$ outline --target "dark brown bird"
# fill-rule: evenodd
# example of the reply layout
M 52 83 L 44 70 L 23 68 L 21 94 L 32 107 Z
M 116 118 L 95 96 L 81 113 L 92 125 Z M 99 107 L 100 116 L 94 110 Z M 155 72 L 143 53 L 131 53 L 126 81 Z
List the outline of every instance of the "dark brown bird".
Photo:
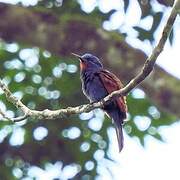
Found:
M 80 75 L 82 83 L 82 88 L 83 92 L 90 101 L 91 102 L 96 102 L 102 99 L 112 92 L 116 90 L 120 90 L 123 86 L 120 80 L 112 73 L 104 69 L 103 70 L 103 66 L 100 61 L 97 57 L 91 54 L 87 53 L 82 56 L 72 53 L 74 55 L 79 58 L 80 62 Z M 124 119 L 126 118 L 127 108 L 125 97 L 119 97 L 111 102 L 104 106 L 103 110 L 107 113 L 109 117 L 111 117 L 115 126 L 118 142 L 119 147 L 119 151 L 121 151 L 123 147 L 123 136 L 122 127 Z

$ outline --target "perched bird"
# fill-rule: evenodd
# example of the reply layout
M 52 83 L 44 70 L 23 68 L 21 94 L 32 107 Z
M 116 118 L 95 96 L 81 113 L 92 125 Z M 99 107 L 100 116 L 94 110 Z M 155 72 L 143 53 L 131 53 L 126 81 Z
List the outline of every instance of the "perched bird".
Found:
M 102 64 L 99 59 L 95 56 L 91 54 L 87 53 L 81 56 L 74 53 L 71 53 L 75 56 L 80 60 L 80 76 L 82 84 L 82 88 L 83 92 L 90 101 L 91 102 L 96 102 L 102 99 L 112 92 L 116 90 L 120 90 L 123 86 L 120 80 L 112 73 L 104 69 Z M 125 97 L 119 97 L 111 102 L 104 106 L 103 109 L 107 114 L 112 119 L 115 126 L 118 142 L 119 147 L 119 151 L 121 151 L 123 147 L 123 136 L 122 127 L 123 121 L 126 117 L 127 108 L 126 103 Z

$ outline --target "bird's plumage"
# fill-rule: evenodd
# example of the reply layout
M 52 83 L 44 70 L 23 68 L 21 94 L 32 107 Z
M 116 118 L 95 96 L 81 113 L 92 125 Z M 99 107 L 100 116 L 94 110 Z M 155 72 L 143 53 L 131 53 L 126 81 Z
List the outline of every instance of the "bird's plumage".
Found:
M 80 59 L 81 79 L 82 83 L 82 88 L 84 93 L 91 102 L 95 102 L 100 100 L 102 99 L 113 91 L 121 89 L 123 86 L 120 80 L 112 73 L 104 69 L 103 70 L 103 66 L 100 61 L 96 56 L 90 54 L 86 54 L 82 56 L 81 56 L 74 54 L 75 55 Z M 119 151 L 121 151 L 123 147 L 123 138 L 122 127 L 123 121 L 126 117 L 127 108 L 126 103 L 125 97 L 120 97 L 104 106 L 104 110 L 108 115 L 108 116 L 112 118 L 114 123 L 117 135 L 119 147 Z
M 99 59 L 100 58 L 98 58 L 95 56 L 91 54 L 87 53 L 85 54 L 81 57 L 83 62 L 83 59 L 85 63 L 86 61 L 88 64 L 92 64 L 94 68 L 96 66 L 98 68 L 102 68 L 103 66 Z
M 121 82 L 115 75 L 110 72 L 106 70 L 102 70 L 99 72 L 98 73 L 103 84 L 105 88 L 108 92 L 108 94 L 112 93 L 113 91 L 118 90 L 122 88 L 123 88 L 123 84 Z M 124 97 L 119 97 L 121 98 L 117 98 L 116 101 L 119 108 L 122 112 L 123 113 L 124 111 L 124 115 L 125 117 L 123 118 L 126 118 L 127 107 L 126 104 L 126 98 Z
M 123 121 L 126 117 L 127 108 L 126 104 L 126 100 L 125 97 L 122 97 L 118 98 L 112 103 L 104 108 L 108 115 L 113 119 L 115 126 L 118 142 L 119 147 L 119 151 L 121 151 L 123 147 L 123 136 L 122 127 Z M 122 88 L 123 86 L 120 80 L 113 74 L 106 70 L 102 70 L 99 74 L 99 75 L 104 86 L 108 93 L 109 94 L 116 90 L 118 90 Z

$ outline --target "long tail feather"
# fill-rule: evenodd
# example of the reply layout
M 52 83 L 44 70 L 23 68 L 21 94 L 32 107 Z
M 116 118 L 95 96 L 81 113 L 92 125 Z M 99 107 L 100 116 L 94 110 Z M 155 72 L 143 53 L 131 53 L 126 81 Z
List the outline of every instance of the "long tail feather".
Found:
M 118 143 L 119 149 L 119 151 L 120 153 L 123 148 L 124 144 L 123 132 L 122 129 L 122 125 L 120 123 L 116 123 L 114 120 L 116 132 Z
M 115 126 L 117 137 L 119 149 L 119 151 L 120 153 L 123 147 L 124 143 L 124 141 L 122 127 L 123 120 L 122 116 L 118 110 L 109 110 L 111 111 L 107 111 L 107 113 L 113 120 Z

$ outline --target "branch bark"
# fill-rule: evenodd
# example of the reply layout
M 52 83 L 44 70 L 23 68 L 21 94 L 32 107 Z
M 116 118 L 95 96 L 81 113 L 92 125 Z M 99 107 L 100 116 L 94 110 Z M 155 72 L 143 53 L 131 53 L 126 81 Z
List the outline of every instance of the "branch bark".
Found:
M 164 28 L 162 35 L 158 44 L 154 49 L 152 53 L 149 58 L 148 57 L 140 73 L 134 78 L 123 88 L 117 91 L 112 92 L 112 93 L 103 99 L 99 102 L 96 103 L 83 105 L 75 107 L 69 107 L 65 109 L 55 110 L 57 111 L 52 111 L 47 109 L 42 111 L 31 110 L 23 104 L 20 100 L 16 99 L 5 84 L 1 81 L 0 82 L 0 87 L 4 92 L 6 96 L 7 99 L 14 105 L 18 108 L 21 109 L 24 114 L 24 116 L 23 117 L 19 117 L 11 120 L 16 121 L 24 120 L 24 118 L 29 117 L 34 117 L 38 119 L 49 119 L 60 118 L 71 115 L 72 114 L 77 114 L 90 111 L 96 108 L 101 108 L 106 103 L 113 99 L 118 97 L 127 95 L 130 91 L 142 82 L 152 71 L 157 58 L 163 49 L 164 46 L 170 32 L 180 8 L 180 0 L 177 0 L 174 6 L 168 19 L 167 23 Z M 3 115 L 3 113 L 0 114 Z

